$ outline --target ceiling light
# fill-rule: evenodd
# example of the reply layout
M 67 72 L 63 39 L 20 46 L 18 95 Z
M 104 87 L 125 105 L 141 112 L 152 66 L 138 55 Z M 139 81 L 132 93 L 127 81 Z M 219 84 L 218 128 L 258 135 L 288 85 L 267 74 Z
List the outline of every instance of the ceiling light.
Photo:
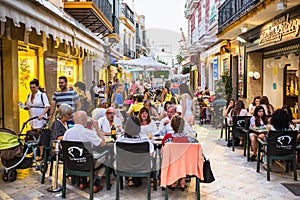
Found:
M 241 28 L 241 32 L 243 33 L 247 32 L 248 29 L 248 25 L 247 24 L 243 24 Z
M 287 0 L 281 0 L 277 3 L 276 10 L 285 10 L 287 7 Z

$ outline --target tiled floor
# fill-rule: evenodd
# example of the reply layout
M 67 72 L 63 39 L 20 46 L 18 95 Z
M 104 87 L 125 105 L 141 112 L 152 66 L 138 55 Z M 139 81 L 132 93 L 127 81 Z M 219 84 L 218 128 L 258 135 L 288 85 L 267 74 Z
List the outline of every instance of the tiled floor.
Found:
M 292 173 L 286 174 L 283 169 L 275 165 L 271 173 L 271 182 L 266 181 L 266 172 L 262 167 L 260 173 L 256 173 L 256 162 L 247 162 L 246 157 L 244 157 L 242 148 L 237 148 L 234 152 L 226 146 L 224 139 L 219 139 L 220 133 L 220 129 L 215 129 L 208 125 L 200 126 L 196 126 L 192 127 L 197 131 L 199 141 L 201 142 L 204 154 L 210 159 L 216 181 L 210 184 L 201 184 L 201 200 L 220 200 L 224 199 L 233 200 L 250 200 L 267 199 L 271 200 L 290 199 L 288 200 L 300 199 L 300 197 L 295 196 L 280 183 L 294 183 Z M 44 185 L 40 185 L 41 174 L 34 169 L 25 171 L 23 174 L 18 175 L 18 179 L 13 182 L 3 182 L 2 178 L 0 181 L 0 199 L 61 199 L 61 193 L 50 193 L 46 190 L 51 186 L 51 180 L 47 177 Z M 120 195 L 120 199 L 139 200 L 148 198 L 145 182 L 141 187 L 135 188 L 128 188 L 127 185 Z M 169 199 L 195 199 L 194 181 L 193 179 L 186 191 L 182 192 L 178 189 L 174 191 L 169 191 Z M 83 191 L 74 186 L 68 184 L 67 189 L 67 199 L 89 199 L 88 188 Z M 114 177 L 111 177 L 112 187 L 110 191 L 104 190 L 94 195 L 95 199 L 104 199 L 106 200 L 115 199 L 115 182 Z M 164 199 L 164 192 L 159 188 L 151 193 L 153 199 Z M 0 168 L 0 177 L 3 173 L 3 168 Z

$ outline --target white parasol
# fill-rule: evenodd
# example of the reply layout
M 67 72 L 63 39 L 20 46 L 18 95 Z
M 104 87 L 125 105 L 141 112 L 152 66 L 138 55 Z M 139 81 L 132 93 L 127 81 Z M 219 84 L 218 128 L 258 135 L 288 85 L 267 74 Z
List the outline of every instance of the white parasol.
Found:
M 136 59 L 128 60 L 119 60 L 117 63 L 117 64 L 130 66 L 134 66 L 139 68 L 139 67 L 143 69 L 145 71 L 149 71 L 166 70 L 170 70 L 171 68 L 171 66 L 165 65 L 152 59 L 151 57 L 142 56 L 142 57 Z

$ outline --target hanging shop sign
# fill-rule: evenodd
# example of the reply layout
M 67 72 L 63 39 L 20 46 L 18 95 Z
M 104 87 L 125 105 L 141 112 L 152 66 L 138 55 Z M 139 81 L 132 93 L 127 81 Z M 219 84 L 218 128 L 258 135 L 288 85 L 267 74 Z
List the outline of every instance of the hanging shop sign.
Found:
M 300 33 L 300 18 L 290 19 L 290 15 L 288 12 L 287 14 L 276 19 L 271 23 L 267 25 L 265 29 L 261 32 L 259 42 L 259 46 L 275 43 L 282 41 L 284 35 L 285 36 L 291 36 L 295 38 L 299 37 Z

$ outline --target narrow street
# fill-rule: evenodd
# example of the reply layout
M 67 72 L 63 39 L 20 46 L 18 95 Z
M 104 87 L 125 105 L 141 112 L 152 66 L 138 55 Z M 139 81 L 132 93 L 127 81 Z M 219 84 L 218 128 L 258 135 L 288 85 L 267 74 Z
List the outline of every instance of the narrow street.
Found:
M 196 125 L 192 128 L 198 133 L 198 138 L 202 145 L 204 154 L 211 162 L 212 169 L 215 175 L 216 181 L 210 184 L 201 183 L 201 200 L 219 200 L 223 199 L 232 200 L 238 199 L 242 200 L 275 199 L 285 199 L 294 200 L 300 199 L 284 187 L 281 183 L 294 183 L 292 172 L 286 174 L 284 169 L 277 164 L 273 164 L 271 175 L 271 181 L 267 182 L 266 171 L 261 167 L 261 173 L 256 173 L 256 162 L 247 162 L 246 157 L 243 156 L 243 151 L 242 147 L 238 147 L 235 152 L 228 148 L 224 139 L 220 139 L 220 129 L 215 129 L 208 125 Z M 18 179 L 14 182 L 3 182 L 2 178 L 0 181 L 0 197 L 5 200 L 12 199 L 18 200 L 31 199 L 61 199 L 61 193 L 48 193 L 47 188 L 51 186 L 51 179 L 47 177 L 44 185 L 40 184 L 41 174 L 33 169 L 29 170 L 22 170 L 22 174 L 18 174 Z M 134 188 L 130 188 L 126 185 L 120 195 L 120 199 L 129 199 L 131 200 L 146 199 L 146 184 L 144 180 L 142 187 Z M 195 199 L 195 180 L 188 184 L 188 188 L 183 192 L 178 189 L 169 191 L 169 199 Z M 67 186 L 67 199 L 89 199 L 89 187 L 82 191 L 69 183 Z M 105 189 L 95 194 L 93 198 L 98 199 L 112 200 L 115 199 L 115 178 L 111 175 L 112 188 L 109 192 Z M 159 187 L 157 191 L 152 190 L 151 197 L 158 200 L 164 199 L 164 191 Z M 1 167 L 0 176 L 2 177 L 3 171 Z M 60 174 L 62 166 L 60 164 Z M 298 171 L 298 178 L 300 174 Z

